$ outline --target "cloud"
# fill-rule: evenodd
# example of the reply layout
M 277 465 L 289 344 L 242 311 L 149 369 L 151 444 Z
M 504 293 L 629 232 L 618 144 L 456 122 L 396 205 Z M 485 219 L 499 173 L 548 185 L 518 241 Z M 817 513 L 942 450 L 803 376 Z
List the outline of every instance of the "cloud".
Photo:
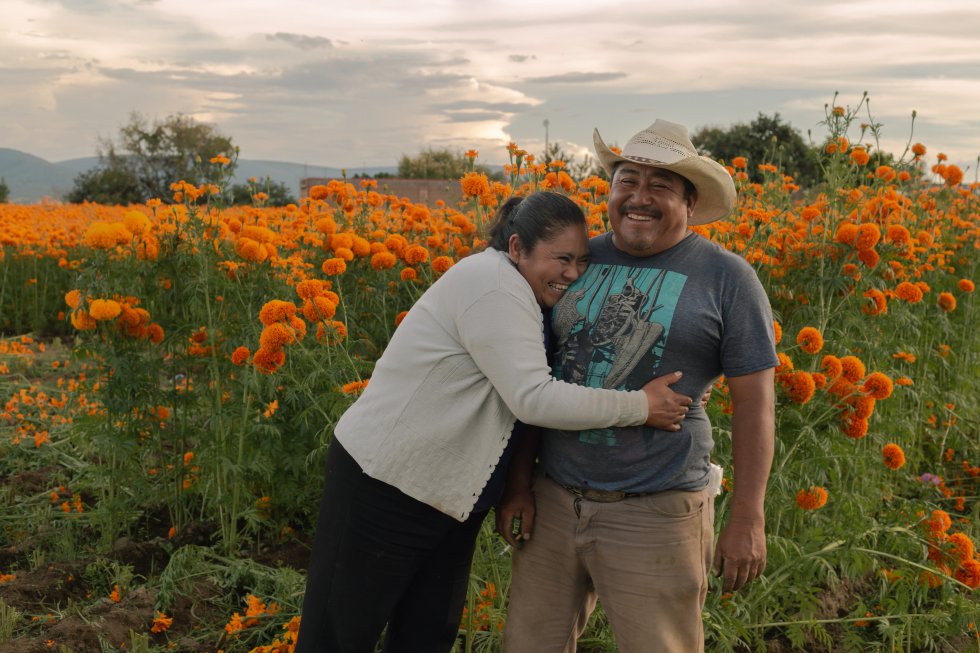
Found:
M 621 72 L 593 73 L 582 72 L 570 72 L 561 74 L 528 78 L 526 81 L 530 83 L 549 84 L 584 84 L 609 81 L 626 78 L 628 74 Z
M 297 48 L 301 50 L 311 50 L 321 48 L 333 48 L 333 43 L 329 38 L 280 32 L 266 35 L 267 40 L 272 41 L 280 41 Z
M 536 59 L 536 56 L 532 55 L 521 55 L 513 54 L 508 56 L 508 60 L 517 63 L 522 63 L 526 61 Z

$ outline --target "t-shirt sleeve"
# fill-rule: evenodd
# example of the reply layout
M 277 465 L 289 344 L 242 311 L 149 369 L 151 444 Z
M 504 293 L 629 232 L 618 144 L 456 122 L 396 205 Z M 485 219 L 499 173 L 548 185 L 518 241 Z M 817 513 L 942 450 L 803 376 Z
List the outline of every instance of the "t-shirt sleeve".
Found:
M 723 331 L 721 343 L 721 364 L 723 373 L 729 377 L 741 376 L 778 366 L 771 306 L 766 293 L 753 268 L 742 259 L 736 259 L 730 271 L 731 281 L 726 289 L 726 296 L 723 306 Z

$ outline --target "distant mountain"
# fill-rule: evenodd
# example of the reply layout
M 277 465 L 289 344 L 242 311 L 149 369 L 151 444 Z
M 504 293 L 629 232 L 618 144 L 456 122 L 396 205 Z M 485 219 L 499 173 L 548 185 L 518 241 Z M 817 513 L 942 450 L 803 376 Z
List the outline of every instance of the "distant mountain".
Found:
M 0 178 L 4 179 L 10 191 L 9 201 L 16 203 L 33 203 L 45 197 L 59 198 L 71 189 L 74 177 L 77 173 L 70 167 L 52 163 L 38 157 L 14 149 L 0 148 Z
M 98 165 L 98 157 L 77 158 L 54 163 L 15 149 L 0 148 L 0 178 L 4 179 L 10 190 L 10 201 L 14 203 L 34 203 L 45 198 L 60 199 L 72 188 L 76 176 Z M 273 182 L 285 184 L 298 199 L 300 179 L 304 177 L 341 177 L 341 168 L 294 163 L 259 160 L 245 160 L 239 159 L 233 183 L 245 183 L 251 176 L 263 181 L 268 176 Z M 398 170 L 396 166 L 380 167 L 347 168 L 348 178 L 358 174 L 374 175 L 383 172 L 393 174 Z

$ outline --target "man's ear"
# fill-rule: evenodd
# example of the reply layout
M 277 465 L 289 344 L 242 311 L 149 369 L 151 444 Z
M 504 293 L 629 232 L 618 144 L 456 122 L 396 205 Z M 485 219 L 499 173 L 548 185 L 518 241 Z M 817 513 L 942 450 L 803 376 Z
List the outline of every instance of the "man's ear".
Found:
M 697 190 L 692 190 L 686 199 L 688 214 L 688 220 L 692 217 L 697 201 L 698 197 Z

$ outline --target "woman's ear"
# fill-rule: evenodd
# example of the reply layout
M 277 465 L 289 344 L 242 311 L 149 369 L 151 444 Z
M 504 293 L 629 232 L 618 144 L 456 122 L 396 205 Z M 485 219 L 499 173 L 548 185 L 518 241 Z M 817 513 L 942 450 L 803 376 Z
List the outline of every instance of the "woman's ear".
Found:
M 515 264 L 518 263 L 522 249 L 519 236 L 515 233 L 510 236 L 508 243 L 508 253 L 510 258 Z

